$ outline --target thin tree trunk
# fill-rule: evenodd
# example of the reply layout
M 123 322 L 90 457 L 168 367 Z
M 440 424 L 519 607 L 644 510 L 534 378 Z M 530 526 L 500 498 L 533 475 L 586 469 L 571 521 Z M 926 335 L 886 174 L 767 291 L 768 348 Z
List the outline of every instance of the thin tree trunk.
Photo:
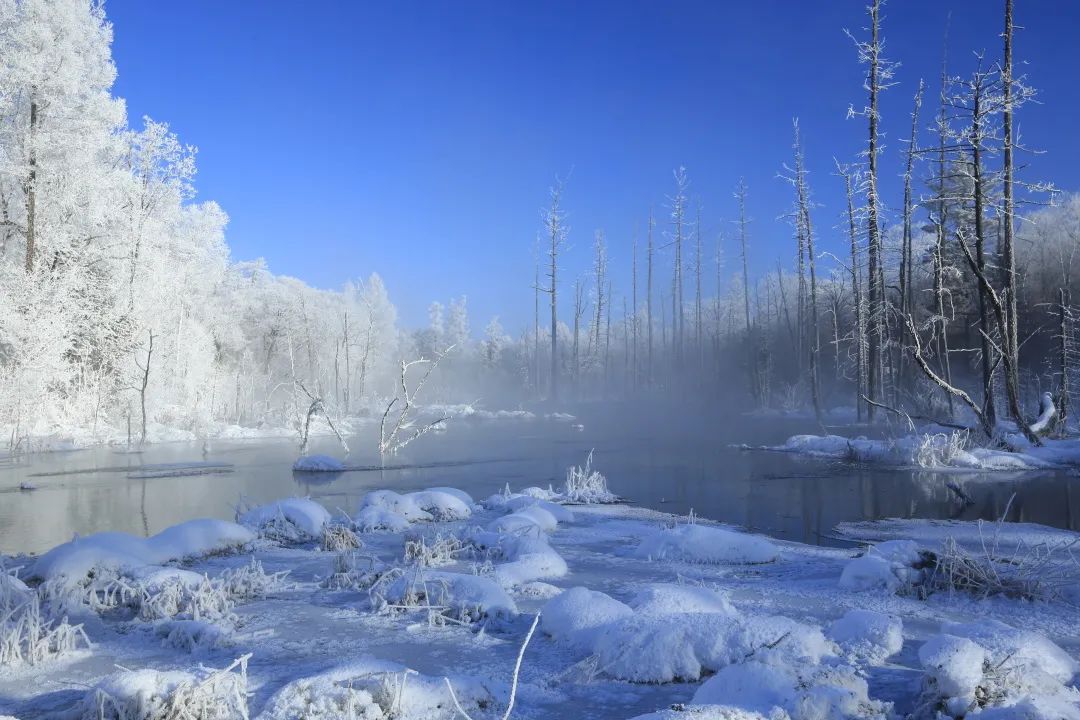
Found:
M 30 118 L 28 144 L 29 148 L 28 167 L 28 174 L 24 189 L 27 215 L 26 226 L 26 246 L 25 269 L 28 274 L 33 272 L 36 246 L 36 187 L 37 173 L 36 134 L 38 122 L 38 106 L 35 98 L 30 101 Z
M 883 312 L 884 308 L 884 294 L 881 279 L 881 242 L 877 188 L 878 122 L 879 124 L 878 99 L 880 87 L 880 43 L 879 39 L 880 25 L 880 0 L 873 0 L 870 7 L 872 39 L 870 49 L 870 68 L 868 80 L 869 92 L 869 134 L 867 191 L 869 274 L 869 358 L 868 398 L 875 402 L 880 399 L 882 379 L 881 364 L 884 342 Z M 872 421 L 874 417 L 874 404 L 868 404 L 868 418 Z

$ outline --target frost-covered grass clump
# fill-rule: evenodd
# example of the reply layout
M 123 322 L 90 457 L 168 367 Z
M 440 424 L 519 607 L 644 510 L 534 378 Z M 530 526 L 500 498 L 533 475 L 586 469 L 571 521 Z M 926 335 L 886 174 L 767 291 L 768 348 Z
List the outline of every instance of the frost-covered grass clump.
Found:
M 1071 656 L 1054 643 L 1039 634 L 1015 629 L 991 619 L 973 623 L 945 623 L 941 634 L 931 637 L 919 650 L 918 657 L 925 674 L 918 713 L 928 716 L 963 718 L 978 710 L 978 717 L 1046 720 L 1080 717 L 1080 692 L 1070 685 L 1080 666 Z
M 381 720 L 385 718 L 415 718 L 427 720 L 451 720 L 458 717 L 456 707 L 473 712 L 484 710 L 493 704 L 492 694 L 483 684 L 474 679 L 433 677 L 424 675 L 399 664 L 370 658 L 352 661 L 324 672 L 290 682 L 272 697 L 260 718 L 264 720 L 342 720 L 348 718 L 359 720 Z
M 421 611 L 426 613 L 429 624 L 440 625 L 447 621 L 468 624 L 487 619 L 509 619 L 518 613 L 517 605 L 500 584 L 486 576 L 432 570 L 416 567 L 399 573 L 377 588 L 372 588 L 371 593 L 376 608 L 394 611 Z
M 584 466 L 575 466 L 568 469 L 565 484 L 562 490 L 562 495 L 567 501 L 586 504 L 618 503 L 621 499 L 608 489 L 606 477 L 592 467 L 593 451 L 589 452 Z
M 0 580 L 0 666 L 35 665 L 63 656 L 76 650 L 90 647 L 90 642 L 81 625 L 71 625 L 66 618 L 52 621 L 43 615 L 39 598 L 33 593 L 20 594 L 16 597 L 8 594 L 4 588 L 6 584 Z
M 68 717 L 79 720 L 248 720 L 247 687 L 247 663 L 250 656 L 246 654 L 225 668 L 218 670 L 202 669 L 191 671 L 124 670 L 105 679 L 85 695 L 81 703 Z

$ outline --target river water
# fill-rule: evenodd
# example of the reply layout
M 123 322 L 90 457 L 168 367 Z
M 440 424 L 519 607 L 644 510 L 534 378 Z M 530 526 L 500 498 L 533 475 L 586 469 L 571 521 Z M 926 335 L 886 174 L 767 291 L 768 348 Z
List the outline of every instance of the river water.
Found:
M 372 489 L 412 490 L 437 485 L 458 486 L 480 499 L 505 487 L 561 485 L 568 466 L 581 463 L 594 448 L 594 466 L 607 476 L 611 490 L 639 505 L 681 514 L 690 512 L 781 538 L 819 544 L 838 544 L 831 531 L 838 522 L 891 517 L 998 519 L 1008 506 L 1008 518 L 1080 530 L 1080 478 L 1068 473 L 950 473 L 859 467 L 779 453 L 741 451 L 733 445 L 779 443 L 796 432 L 821 432 L 805 421 L 755 419 L 718 413 L 706 420 L 688 422 L 625 408 L 614 410 L 580 412 L 581 429 L 566 421 L 544 419 L 454 420 L 444 433 L 426 435 L 378 468 L 374 423 L 349 441 L 353 451 L 346 463 L 365 468 L 338 474 L 295 473 L 290 469 L 298 453 L 294 440 L 215 441 L 206 450 L 201 443 L 163 443 L 132 452 L 125 448 L 105 447 L 34 455 L 0 462 L 0 553 L 40 552 L 80 534 L 112 529 L 145 536 L 192 517 L 232 518 L 237 502 L 259 503 L 293 495 L 309 495 L 331 509 L 354 513 L 363 494 Z M 310 451 L 342 456 L 342 449 L 333 438 L 319 438 Z M 36 491 L 19 490 L 22 483 L 34 484 Z

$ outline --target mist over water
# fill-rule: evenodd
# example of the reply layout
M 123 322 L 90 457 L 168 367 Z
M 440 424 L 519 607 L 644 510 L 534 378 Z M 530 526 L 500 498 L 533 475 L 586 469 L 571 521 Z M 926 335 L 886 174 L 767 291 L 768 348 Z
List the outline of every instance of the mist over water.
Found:
M 147 535 L 196 516 L 232 519 L 237 502 L 262 503 L 293 495 L 310 495 L 334 512 L 354 513 L 363 494 L 373 489 L 411 490 L 440 485 L 460 487 L 479 499 L 506 488 L 561 486 L 568 467 L 582 463 L 594 449 L 594 466 L 607 476 L 610 488 L 631 503 L 684 516 L 688 512 L 780 538 L 816 544 L 847 544 L 831 534 L 837 522 L 892 517 L 999 519 L 1008 507 L 1008 519 L 1080 530 L 1080 479 L 1069 473 L 939 472 L 851 465 L 790 454 L 741 450 L 734 446 L 780 444 L 793 433 L 822 431 L 814 421 L 752 417 L 734 411 L 729 404 L 693 412 L 668 406 L 607 402 L 576 407 L 576 420 L 545 418 L 542 409 L 531 419 L 452 419 L 444 432 L 427 434 L 381 466 L 376 448 L 377 422 L 348 439 L 352 452 L 344 461 L 356 469 L 341 473 L 295 473 L 291 469 L 298 450 L 294 439 L 213 442 L 205 456 L 201 443 L 153 444 L 136 453 L 112 446 L 29 456 L 20 462 L 8 462 L 0 476 L 0 553 L 40 552 L 80 534 L 111 530 Z M 322 436 L 313 440 L 310 452 L 343 455 L 336 438 Z M 33 491 L 18 490 L 23 482 L 39 487 Z

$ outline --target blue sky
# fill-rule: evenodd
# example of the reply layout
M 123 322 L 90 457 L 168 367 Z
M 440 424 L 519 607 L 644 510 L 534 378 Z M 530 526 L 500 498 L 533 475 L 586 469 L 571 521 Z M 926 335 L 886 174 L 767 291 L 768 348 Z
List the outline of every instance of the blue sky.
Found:
M 267 258 L 272 269 L 329 289 L 376 270 L 383 276 L 406 324 L 424 324 L 429 302 L 467 294 L 474 333 L 497 313 L 511 332 L 531 323 L 534 245 L 549 184 L 572 169 L 565 196 L 571 232 L 564 273 L 568 285 L 588 267 L 594 230 L 603 227 L 609 242 L 616 296 L 629 292 L 630 242 L 635 229 L 642 233 L 650 205 L 662 217 L 675 166 L 685 165 L 701 205 L 709 254 L 721 229 L 728 231 L 726 276 L 737 268 L 730 221 L 737 214 L 731 192 L 741 175 L 750 186 L 751 268 L 765 272 L 793 254 L 790 227 L 776 219 L 791 205 L 791 187 L 775 177 L 790 156 L 792 117 L 801 121 L 822 250 L 844 247 L 837 225 L 844 201 L 831 159 L 851 160 L 864 145 L 865 123 L 844 118 L 849 104 L 864 105 L 863 73 L 843 28 L 858 32 L 865 26 L 864 0 L 756 0 L 752 2 L 506 1 L 342 2 L 108 0 L 106 10 L 115 27 L 116 93 L 126 98 L 133 125 L 142 114 L 170 123 L 183 141 L 199 146 L 198 198 L 217 200 L 231 216 L 228 238 L 235 259 Z M 882 103 L 886 146 L 881 173 L 886 202 L 899 207 L 902 139 L 908 133 L 911 99 L 922 76 L 936 98 L 943 30 L 951 10 L 950 55 L 954 72 L 969 72 L 974 50 L 1000 51 L 1001 2 L 986 0 L 893 0 L 885 8 L 886 55 L 902 64 Z M 1017 0 L 1017 53 L 1044 104 L 1025 108 L 1018 119 L 1026 142 L 1049 152 L 1030 159 L 1029 177 L 1054 180 L 1062 189 L 1078 189 L 1075 73 L 1080 67 L 1080 44 L 1075 42 L 1080 3 Z

